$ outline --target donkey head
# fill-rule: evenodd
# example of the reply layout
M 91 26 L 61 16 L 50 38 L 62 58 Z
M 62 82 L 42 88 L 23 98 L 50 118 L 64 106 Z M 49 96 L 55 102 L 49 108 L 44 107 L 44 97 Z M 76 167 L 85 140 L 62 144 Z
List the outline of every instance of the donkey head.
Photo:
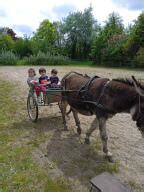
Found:
M 133 120 L 136 121 L 136 124 L 140 131 L 142 135 L 143 138 L 144 136 L 144 91 L 140 86 L 140 85 L 137 81 L 133 75 L 132 77 L 133 81 L 136 91 L 139 95 L 139 100 L 138 104 L 135 105 L 133 109 L 132 116 Z

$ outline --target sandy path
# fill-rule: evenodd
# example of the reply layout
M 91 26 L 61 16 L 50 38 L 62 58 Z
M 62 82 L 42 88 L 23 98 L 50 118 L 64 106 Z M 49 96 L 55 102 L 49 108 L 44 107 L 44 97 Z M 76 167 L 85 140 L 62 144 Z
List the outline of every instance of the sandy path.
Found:
M 45 119 L 43 119 L 43 126 L 41 129 L 49 133 L 50 137 L 49 141 L 41 145 L 37 152 L 37 156 L 35 153 L 34 155 L 41 164 L 45 166 L 50 167 L 49 172 L 52 176 L 60 175 L 69 178 L 69 182 L 75 180 L 75 184 L 79 185 L 82 191 L 87 191 L 86 185 L 88 178 L 95 176 L 94 169 L 96 169 L 95 164 L 96 161 L 100 161 L 102 157 L 97 155 L 96 151 L 91 149 L 95 146 L 96 137 L 97 139 L 99 136 L 97 131 L 94 132 L 91 139 L 92 143 L 90 146 L 81 145 L 78 138 L 76 133 L 72 132 L 75 126 L 72 117 L 69 122 L 70 132 L 66 133 L 61 132 L 62 124 L 60 125 L 61 118 L 59 117 L 55 118 L 52 113 L 57 113 L 55 108 L 45 114 Z M 126 114 L 118 114 L 113 118 L 108 121 L 109 146 L 116 160 L 120 161 L 120 172 L 116 175 L 124 182 L 138 184 L 144 188 L 144 140 L 141 139 L 140 133 L 131 119 L 130 115 Z M 62 77 L 66 73 L 72 70 L 82 73 L 86 73 L 91 76 L 96 75 L 103 77 L 107 77 L 111 78 L 118 77 L 129 77 L 134 74 L 138 78 L 144 78 L 144 71 L 134 71 L 114 70 L 101 68 L 65 67 L 56 67 L 59 71 L 59 76 Z M 8 80 L 17 83 L 19 91 L 17 94 L 17 99 L 22 99 L 26 100 L 28 90 L 26 82 L 27 76 L 27 71 L 28 67 L 0 67 L 0 77 Z M 81 139 L 83 140 L 84 134 L 92 121 L 93 117 L 88 117 L 80 115 L 83 131 Z M 49 73 L 52 67 L 47 67 L 47 70 Z M 48 157 L 44 157 L 44 154 L 48 154 Z M 49 125 L 46 125 L 47 121 L 49 121 Z M 39 67 L 35 67 L 37 71 Z

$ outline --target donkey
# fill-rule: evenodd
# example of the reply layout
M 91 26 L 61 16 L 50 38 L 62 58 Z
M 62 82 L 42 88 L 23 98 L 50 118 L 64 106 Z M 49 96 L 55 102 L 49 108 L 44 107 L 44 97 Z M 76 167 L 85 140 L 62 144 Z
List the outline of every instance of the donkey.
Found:
M 142 135 L 144 138 L 144 93 L 143 95 L 144 86 L 136 81 L 136 80 L 133 76 L 132 80 L 128 79 L 113 79 L 111 80 L 107 78 L 101 78 L 97 76 L 90 78 L 89 76 L 80 74 L 76 72 L 70 72 L 63 77 L 62 82 L 62 87 L 66 90 L 63 93 L 61 104 L 61 108 L 64 126 L 65 130 L 67 130 L 67 125 L 65 117 L 66 113 L 66 108 L 68 104 L 70 105 L 75 121 L 77 128 L 77 132 L 81 135 L 81 128 L 80 121 L 78 117 L 78 113 L 89 116 L 93 115 L 97 116 L 92 123 L 90 129 L 86 133 L 85 143 L 89 143 L 90 142 L 89 138 L 93 131 L 99 126 L 100 135 L 102 142 L 103 147 L 103 151 L 106 155 L 109 161 L 113 161 L 112 154 L 108 149 L 107 143 L 108 137 L 106 129 L 106 123 L 108 118 L 112 117 L 117 113 L 123 113 L 123 112 L 131 114 L 133 120 L 136 121 L 136 124 Z

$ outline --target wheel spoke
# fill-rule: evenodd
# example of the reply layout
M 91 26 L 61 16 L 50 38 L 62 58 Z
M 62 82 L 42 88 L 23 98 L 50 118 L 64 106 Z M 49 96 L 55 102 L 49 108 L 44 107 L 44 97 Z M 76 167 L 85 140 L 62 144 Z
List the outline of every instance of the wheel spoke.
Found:
M 35 97 L 33 95 L 29 95 L 27 101 L 27 108 L 29 117 L 32 121 L 36 121 L 38 117 L 38 107 Z

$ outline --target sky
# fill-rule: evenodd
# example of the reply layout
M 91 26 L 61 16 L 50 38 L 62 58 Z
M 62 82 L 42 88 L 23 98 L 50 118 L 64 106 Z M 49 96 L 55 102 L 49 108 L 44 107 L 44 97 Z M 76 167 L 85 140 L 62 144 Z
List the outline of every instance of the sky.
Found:
M 104 24 L 104 21 L 106 21 L 110 13 L 115 12 L 119 13 L 123 20 L 125 26 L 126 26 L 136 20 L 139 15 L 144 9 L 144 0 L 0 0 L 0 27 L 9 27 L 13 29 L 19 36 L 27 35 L 29 36 L 33 34 L 39 26 L 40 22 L 41 22 L 45 19 L 49 19 L 51 22 L 55 21 L 59 21 L 66 17 L 70 12 L 82 11 L 87 8 L 91 5 L 93 9 L 93 14 L 96 20 L 102 25 Z

